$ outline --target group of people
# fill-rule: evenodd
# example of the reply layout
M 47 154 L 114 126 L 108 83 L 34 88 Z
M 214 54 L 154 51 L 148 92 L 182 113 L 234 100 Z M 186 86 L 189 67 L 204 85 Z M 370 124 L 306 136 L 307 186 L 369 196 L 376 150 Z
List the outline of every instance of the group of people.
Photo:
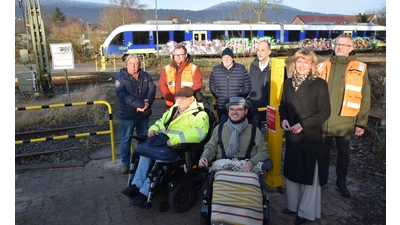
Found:
M 313 221 L 321 216 L 321 192 L 328 184 L 330 154 L 334 140 L 337 151 L 336 176 L 336 188 L 343 197 L 351 196 L 346 184 L 349 161 L 349 142 L 352 135 L 361 136 L 367 126 L 370 104 L 370 87 L 366 65 L 358 60 L 354 51 L 352 37 L 347 35 L 339 35 L 334 51 L 329 59 L 319 64 L 315 52 L 303 48 L 294 54 L 284 81 L 279 110 L 281 126 L 284 131 L 286 140 L 283 168 L 286 186 L 287 206 L 282 213 L 298 213 L 293 224 L 302 224 L 309 220 Z M 125 61 L 125 66 L 115 80 L 115 89 L 120 103 L 123 134 L 121 142 L 121 152 L 122 172 L 127 174 L 130 154 L 131 136 L 135 128 L 138 135 L 154 136 L 160 132 L 169 135 L 168 146 L 193 141 L 201 142 L 207 136 L 209 119 L 206 113 L 193 114 L 191 111 L 199 109 L 199 104 L 194 96 L 202 87 L 202 77 L 198 67 L 194 64 L 184 45 L 176 45 L 173 54 L 174 60 L 162 70 L 158 86 L 165 103 L 166 111 L 160 119 L 147 130 L 148 119 L 151 114 L 151 106 L 155 98 L 156 86 L 148 73 L 140 69 L 140 58 L 135 55 L 128 56 Z M 246 115 L 251 109 L 258 120 L 258 127 L 266 118 L 266 112 L 258 112 L 258 108 L 267 107 L 269 103 L 271 68 L 270 63 L 272 55 L 269 41 L 260 41 L 257 47 L 257 56 L 250 66 L 249 73 L 244 65 L 235 62 L 233 50 L 227 48 L 222 51 L 222 62 L 213 68 L 209 80 L 210 91 L 216 100 L 217 120 L 221 120 L 222 116 L 228 117 L 228 122 L 223 124 L 222 140 L 225 145 L 228 157 L 243 157 L 246 151 L 251 131 Z M 129 197 L 131 205 L 142 206 L 147 199 L 149 183 L 146 173 L 151 164 L 151 159 L 140 156 L 139 165 L 131 185 L 121 192 Z M 257 129 L 255 149 L 248 160 L 243 166 L 242 171 L 249 171 L 260 162 L 265 161 L 269 156 L 261 131 Z M 221 150 L 217 142 L 217 125 L 199 160 L 199 166 L 208 166 L 210 161 L 222 158 Z M 165 128 L 164 123 L 172 119 L 177 125 L 170 124 Z

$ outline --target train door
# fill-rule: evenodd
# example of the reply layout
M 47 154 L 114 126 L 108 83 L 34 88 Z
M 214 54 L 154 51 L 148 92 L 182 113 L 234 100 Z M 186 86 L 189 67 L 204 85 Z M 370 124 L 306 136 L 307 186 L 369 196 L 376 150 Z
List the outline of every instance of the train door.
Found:
M 198 42 L 205 40 L 207 40 L 207 32 L 205 31 L 193 31 L 193 40 L 196 41 L 200 41 Z
M 354 35 L 352 35 L 353 31 L 349 30 L 351 31 L 345 31 L 347 30 L 343 31 L 343 34 L 348 35 L 351 37 Z

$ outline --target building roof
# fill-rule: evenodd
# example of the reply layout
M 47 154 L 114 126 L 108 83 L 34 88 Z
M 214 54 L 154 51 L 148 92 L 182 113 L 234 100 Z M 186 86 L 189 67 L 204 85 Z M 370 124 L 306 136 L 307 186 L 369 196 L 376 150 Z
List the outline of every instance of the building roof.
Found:
M 321 23 L 319 22 L 338 24 L 347 24 L 348 22 L 344 16 L 324 16 L 306 15 L 297 15 L 297 19 L 298 17 L 304 24 L 313 23 Z M 293 24 L 293 21 L 292 22 Z

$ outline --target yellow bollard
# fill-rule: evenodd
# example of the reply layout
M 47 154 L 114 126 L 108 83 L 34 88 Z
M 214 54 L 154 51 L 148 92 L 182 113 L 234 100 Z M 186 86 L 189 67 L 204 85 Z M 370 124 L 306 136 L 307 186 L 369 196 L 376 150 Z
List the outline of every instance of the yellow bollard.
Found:
M 106 71 L 106 62 L 104 54 L 101 58 L 101 69 L 102 67 L 101 71 Z
M 280 126 L 279 107 L 283 88 L 284 74 L 285 62 L 285 58 L 271 58 L 271 67 L 270 104 L 267 108 L 267 128 L 266 135 L 267 145 L 269 153 L 270 158 L 272 161 L 273 169 L 266 174 L 266 185 L 271 188 L 278 188 L 284 186 L 283 179 L 281 174 L 282 150 L 282 145 L 283 131 Z

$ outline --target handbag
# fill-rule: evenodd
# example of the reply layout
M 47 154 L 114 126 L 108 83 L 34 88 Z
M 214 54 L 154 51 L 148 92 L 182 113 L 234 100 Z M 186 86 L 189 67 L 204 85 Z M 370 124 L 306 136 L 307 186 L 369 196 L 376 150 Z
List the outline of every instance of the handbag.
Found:
M 147 157 L 152 159 L 154 160 L 175 161 L 178 156 L 178 155 L 177 151 L 173 149 L 169 146 L 167 144 L 167 140 L 168 142 L 169 138 L 166 134 L 162 133 L 159 133 L 159 134 L 147 139 L 143 142 L 139 143 L 134 152 L 134 153 L 138 155 Z

